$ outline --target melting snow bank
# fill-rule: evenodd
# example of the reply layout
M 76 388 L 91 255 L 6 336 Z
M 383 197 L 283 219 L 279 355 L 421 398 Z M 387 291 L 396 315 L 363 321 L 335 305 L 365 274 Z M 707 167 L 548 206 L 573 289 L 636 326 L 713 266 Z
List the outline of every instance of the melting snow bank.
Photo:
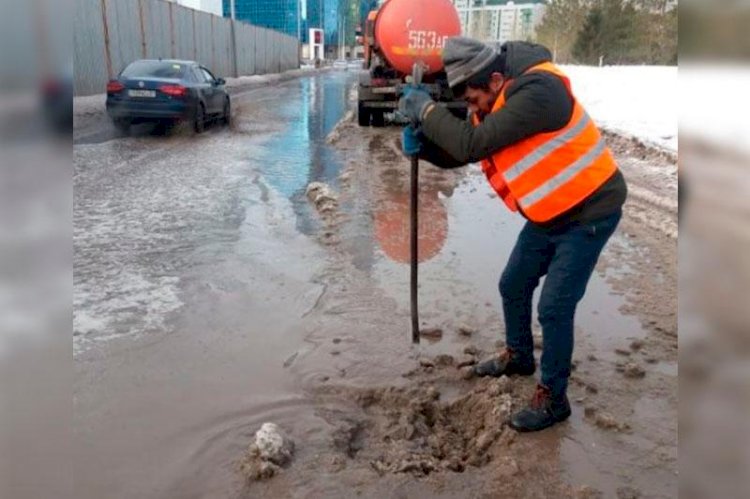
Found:
M 671 151 L 678 151 L 678 68 L 662 66 L 614 66 L 610 67 L 564 66 L 564 71 L 570 76 L 575 94 L 595 121 L 604 128 L 617 133 L 636 138 L 645 143 Z

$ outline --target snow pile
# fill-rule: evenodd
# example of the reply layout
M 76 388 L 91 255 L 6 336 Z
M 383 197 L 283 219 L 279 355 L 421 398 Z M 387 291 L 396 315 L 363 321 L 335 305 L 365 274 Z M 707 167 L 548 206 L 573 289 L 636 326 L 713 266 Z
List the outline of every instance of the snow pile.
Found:
M 564 66 L 564 70 L 571 79 L 574 93 L 598 125 L 609 130 L 634 137 L 645 143 L 676 151 L 678 147 L 678 67 L 648 66 L 614 66 L 610 67 Z
M 267 422 L 256 432 L 255 441 L 249 446 L 247 454 L 239 463 L 240 470 L 249 481 L 269 479 L 279 473 L 281 469 L 292 461 L 295 449 L 295 444 L 283 431 L 279 426 L 273 423 Z
M 337 208 L 338 204 L 337 196 L 333 192 L 329 186 L 320 182 L 311 182 L 306 189 L 306 195 L 315 205 L 318 210 L 322 213 L 328 213 L 333 211 Z

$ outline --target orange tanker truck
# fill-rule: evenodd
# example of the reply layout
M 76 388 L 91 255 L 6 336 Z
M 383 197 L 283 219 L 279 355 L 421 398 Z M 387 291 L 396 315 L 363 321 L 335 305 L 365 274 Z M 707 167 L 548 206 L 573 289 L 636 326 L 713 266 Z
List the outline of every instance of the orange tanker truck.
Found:
M 360 126 L 383 126 L 385 113 L 394 111 L 403 90 L 407 75 L 411 74 L 415 63 L 422 64 L 424 75 L 422 82 L 436 101 L 444 102 L 459 116 L 466 117 L 466 107 L 463 102 L 455 100 L 448 86 L 441 58 L 443 47 L 446 39 L 461 34 L 460 21 L 456 10 L 450 0 L 386 0 L 378 9 L 370 12 L 366 20 L 362 41 L 365 51 L 364 68 L 368 71 L 360 76 L 358 95 L 358 121 Z

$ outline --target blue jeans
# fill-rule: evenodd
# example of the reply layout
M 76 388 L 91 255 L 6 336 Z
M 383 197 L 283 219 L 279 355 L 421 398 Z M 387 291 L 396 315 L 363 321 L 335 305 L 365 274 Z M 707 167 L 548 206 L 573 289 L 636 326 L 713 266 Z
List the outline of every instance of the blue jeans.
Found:
M 566 391 L 570 374 L 574 339 L 574 316 L 577 305 L 583 296 L 602 249 L 619 224 L 622 213 L 619 209 L 615 214 L 590 222 L 555 230 L 544 229 L 527 221 L 520 234 L 499 283 L 506 325 L 506 343 L 522 363 L 533 362 L 533 343 L 531 327 L 533 294 L 542 276 L 546 275 L 538 306 L 538 316 L 543 330 L 543 351 L 541 359 L 541 382 L 551 390 L 553 397 L 561 397 Z

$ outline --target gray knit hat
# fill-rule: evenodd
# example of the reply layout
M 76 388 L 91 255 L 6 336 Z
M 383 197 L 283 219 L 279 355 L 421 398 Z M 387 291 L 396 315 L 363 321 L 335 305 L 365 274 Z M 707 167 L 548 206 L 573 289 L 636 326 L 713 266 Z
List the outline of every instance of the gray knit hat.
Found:
M 497 57 L 498 51 L 493 47 L 474 39 L 466 37 L 456 36 L 447 39 L 443 51 L 442 57 L 446 72 L 449 86 L 452 88 L 459 84 L 464 82 L 484 69 Z

